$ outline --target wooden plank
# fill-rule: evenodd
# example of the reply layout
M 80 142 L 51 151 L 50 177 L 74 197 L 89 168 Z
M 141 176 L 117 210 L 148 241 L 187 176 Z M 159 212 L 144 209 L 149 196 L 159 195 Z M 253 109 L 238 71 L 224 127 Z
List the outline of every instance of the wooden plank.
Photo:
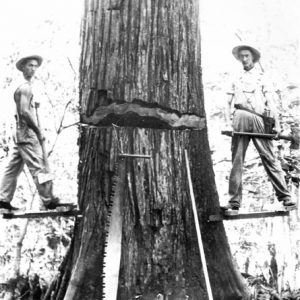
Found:
M 261 218 L 285 216 L 289 216 L 290 212 L 291 211 L 283 210 L 281 211 L 266 211 L 258 212 L 244 213 L 240 213 L 236 215 L 227 216 L 223 214 L 210 215 L 208 221 L 210 222 L 214 222 L 226 220 L 237 220 L 244 219 Z
M 3 218 L 6 219 L 25 218 L 36 218 L 55 217 L 73 217 L 78 216 L 78 217 L 82 216 L 81 212 L 78 210 L 57 211 L 52 211 L 48 210 L 50 211 L 29 211 L 14 213 L 9 212 L 5 213 L 3 213 Z

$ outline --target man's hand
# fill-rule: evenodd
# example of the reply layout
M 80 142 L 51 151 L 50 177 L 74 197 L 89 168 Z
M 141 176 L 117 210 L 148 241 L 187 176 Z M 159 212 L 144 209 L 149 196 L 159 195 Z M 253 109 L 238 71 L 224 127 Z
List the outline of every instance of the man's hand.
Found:
M 282 131 L 281 127 L 279 127 L 275 126 L 274 128 L 273 126 L 273 132 L 276 133 L 281 133 Z
M 38 134 L 37 132 L 37 137 L 40 143 L 43 143 L 45 141 L 45 137 L 43 136 L 41 132 L 39 132 Z
M 222 130 L 227 131 L 232 131 L 233 132 L 234 131 L 231 123 L 226 123 L 224 129 Z
M 233 137 L 234 132 L 233 128 L 231 124 L 226 123 L 224 128 L 221 130 L 221 134 L 226 135 L 232 137 Z
M 275 140 L 279 140 L 279 135 L 282 131 L 281 127 L 275 127 L 271 130 L 275 133 L 275 137 L 273 139 Z

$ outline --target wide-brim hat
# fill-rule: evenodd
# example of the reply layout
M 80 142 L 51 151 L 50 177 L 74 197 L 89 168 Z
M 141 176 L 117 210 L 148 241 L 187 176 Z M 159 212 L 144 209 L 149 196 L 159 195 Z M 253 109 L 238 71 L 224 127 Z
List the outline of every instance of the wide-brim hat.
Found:
M 38 63 L 38 67 L 40 67 L 43 61 L 43 58 L 41 56 L 37 55 L 29 55 L 31 56 L 27 56 L 23 57 L 17 61 L 16 66 L 17 69 L 21 71 L 22 71 L 22 68 L 27 61 L 33 59 L 37 61 Z
M 239 52 L 242 50 L 250 50 L 253 55 L 253 62 L 257 62 L 259 61 L 261 56 L 260 52 L 256 49 L 248 45 L 240 45 L 233 48 L 232 53 L 237 60 L 240 60 L 239 56 Z

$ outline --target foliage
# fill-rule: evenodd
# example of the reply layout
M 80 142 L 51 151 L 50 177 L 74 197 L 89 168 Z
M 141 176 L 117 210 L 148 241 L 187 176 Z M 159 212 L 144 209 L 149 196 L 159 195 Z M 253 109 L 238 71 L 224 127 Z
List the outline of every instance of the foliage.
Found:
M 249 287 L 251 291 L 251 294 L 254 300 L 299 300 L 300 298 L 300 290 L 291 291 L 290 289 L 283 291 L 280 296 L 274 286 L 269 284 L 266 279 L 263 275 L 260 275 L 255 277 L 244 273 L 243 276 L 244 276 Z

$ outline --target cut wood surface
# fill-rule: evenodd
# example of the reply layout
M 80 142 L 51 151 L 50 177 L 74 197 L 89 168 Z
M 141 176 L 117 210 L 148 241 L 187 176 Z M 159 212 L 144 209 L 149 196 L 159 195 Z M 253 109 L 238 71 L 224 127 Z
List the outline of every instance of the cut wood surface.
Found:
M 82 115 L 81 121 L 86 124 L 97 125 L 101 126 L 115 124 L 119 126 L 130 126 L 147 128 L 178 129 L 192 129 L 199 130 L 204 129 L 206 125 L 205 118 L 189 113 L 179 113 L 178 111 L 169 109 L 156 105 L 150 105 L 145 102 L 140 101 L 136 102 L 125 102 L 119 103 L 110 101 L 112 102 L 107 105 L 102 105 L 95 108 L 90 116 Z

